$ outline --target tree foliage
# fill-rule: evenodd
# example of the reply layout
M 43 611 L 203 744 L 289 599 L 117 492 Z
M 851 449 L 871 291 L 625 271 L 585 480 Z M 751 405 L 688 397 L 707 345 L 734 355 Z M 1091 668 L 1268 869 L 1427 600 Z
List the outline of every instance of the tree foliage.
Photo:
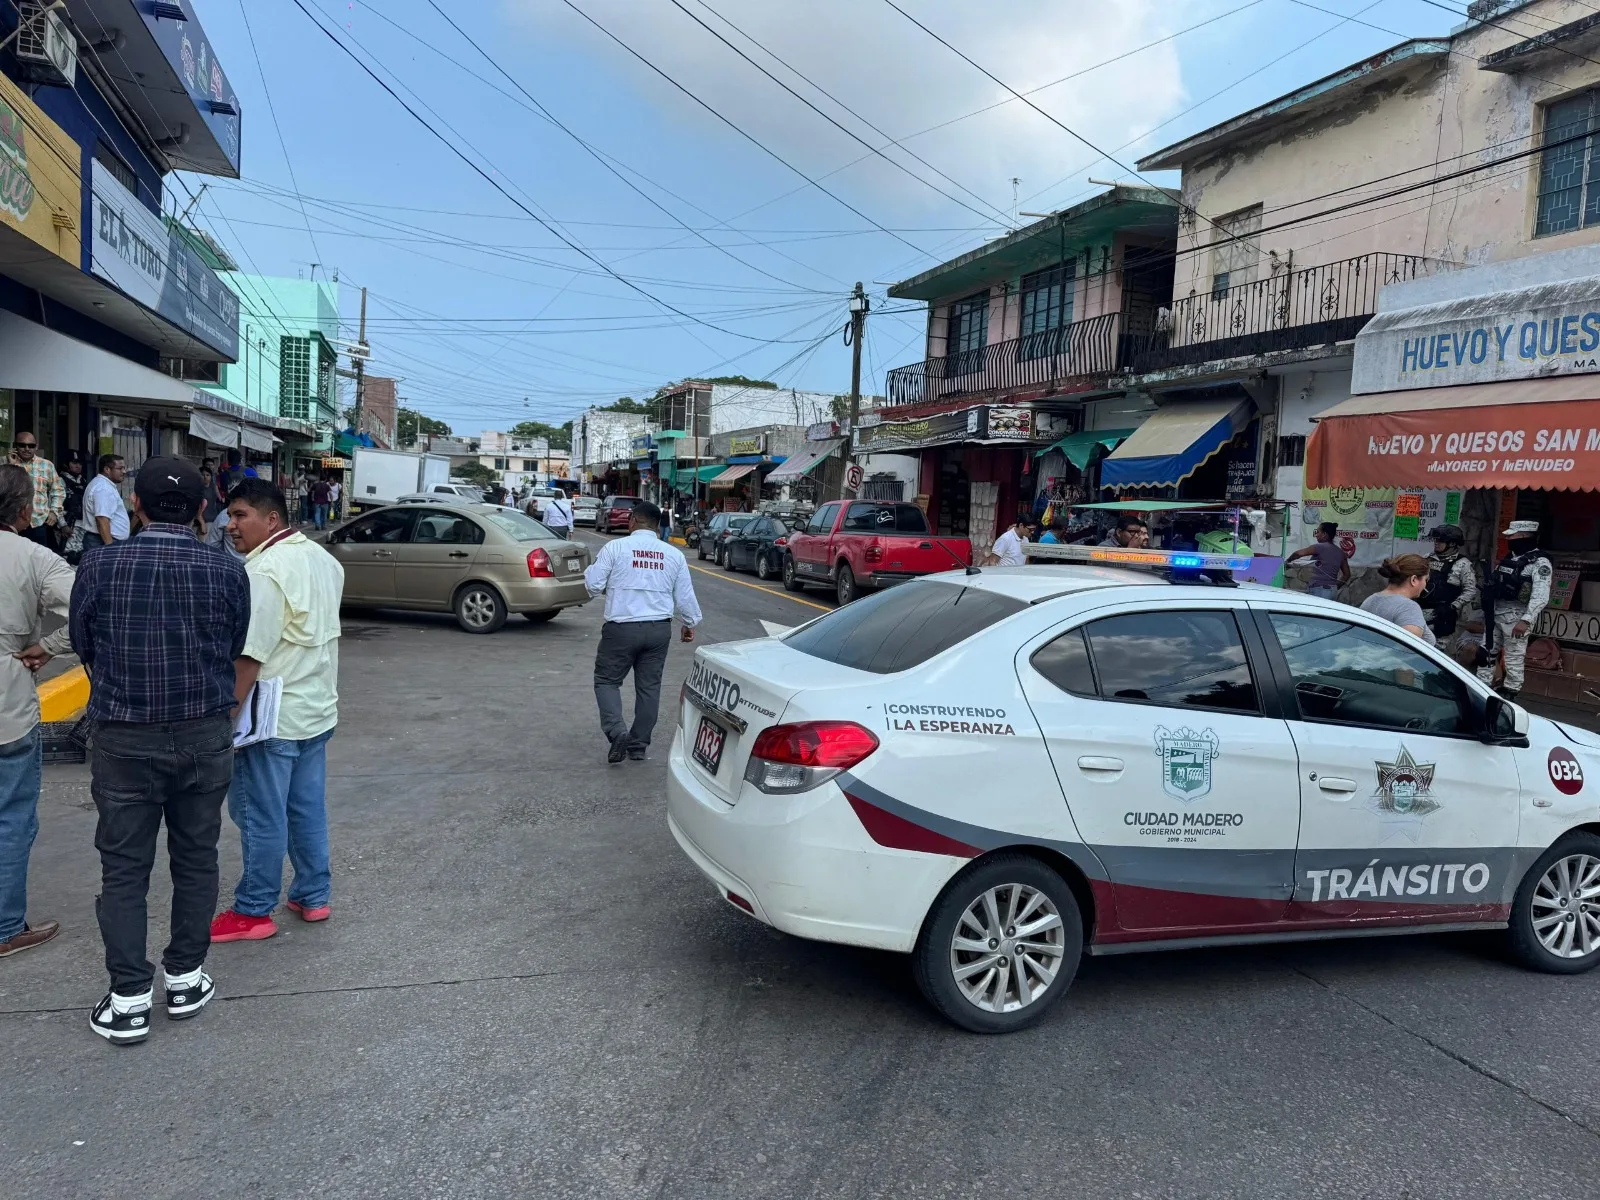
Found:
M 513 427 L 510 432 L 513 437 L 521 439 L 545 438 L 552 449 L 572 449 L 573 422 L 569 420 L 560 427 L 537 421 L 524 421 Z
M 776 382 L 768 380 L 757 380 L 741 375 L 710 377 L 703 381 L 714 385 L 717 384 L 732 385 L 758 389 L 775 390 L 779 387 Z
M 450 469 L 453 477 L 472 484 L 486 487 L 499 481 L 500 477 L 497 472 L 477 461 L 470 461 L 464 464 Z
M 401 407 L 397 409 L 396 425 L 397 444 L 404 446 L 414 445 L 425 436 L 451 436 L 452 430 L 447 424 L 405 407 Z

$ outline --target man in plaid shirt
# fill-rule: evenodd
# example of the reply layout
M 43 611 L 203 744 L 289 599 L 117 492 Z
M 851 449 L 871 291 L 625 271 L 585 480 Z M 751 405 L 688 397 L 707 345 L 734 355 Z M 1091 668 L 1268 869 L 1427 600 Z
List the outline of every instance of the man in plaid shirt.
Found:
M 31 527 L 23 535 L 53 551 L 58 549 L 57 538 L 63 526 L 64 487 L 53 464 L 39 455 L 36 434 L 18 431 L 14 436 L 11 461 L 28 472 L 33 485 Z
M 99 815 L 95 841 L 102 860 L 102 887 L 97 910 L 112 988 L 90 1016 L 94 1032 L 119 1045 L 143 1040 L 149 1031 L 155 968 L 146 958 L 148 886 L 160 827 L 165 819 L 173 888 L 170 941 L 162 958 L 168 1019 L 192 1017 L 209 1001 L 215 988 L 204 967 L 218 890 L 218 848 L 222 806 L 233 772 L 234 660 L 244 652 L 251 608 L 248 579 L 240 562 L 200 543 L 189 528 L 204 499 L 201 475 L 192 465 L 176 458 L 148 459 L 135 477 L 134 512 L 146 525 L 138 536 L 86 552 L 73 587 L 70 620 L 73 647 L 91 673 L 92 689 L 87 714 L 92 727 L 91 790 Z

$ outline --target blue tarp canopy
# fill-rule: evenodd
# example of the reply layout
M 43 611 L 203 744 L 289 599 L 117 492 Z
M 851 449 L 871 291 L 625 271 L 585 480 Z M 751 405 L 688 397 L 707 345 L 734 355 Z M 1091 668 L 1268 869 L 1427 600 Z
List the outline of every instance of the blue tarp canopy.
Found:
M 1175 487 L 1230 443 L 1234 436 L 1247 424 L 1253 407 L 1249 398 L 1237 395 L 1172 402 L 1156 411 L 1101 463 L 1101 487 Z

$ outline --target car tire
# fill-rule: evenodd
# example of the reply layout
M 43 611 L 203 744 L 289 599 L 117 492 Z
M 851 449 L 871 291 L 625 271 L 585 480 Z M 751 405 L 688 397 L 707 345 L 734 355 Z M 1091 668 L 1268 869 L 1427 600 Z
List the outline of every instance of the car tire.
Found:
M 848 563 L 842 562 L 838 565 L 836 576 L 836 593 L 839 606 L 844 606 L 852 602 L 859 594 L 857 585 L 853 572 Z
M 523 614 L 526 620 L 534 624 L 547 623 L 553 620 L 561 610 L 556 609 L 537 612 L 526 612 Z
M 754 566 L 754 572 L 759 581 L 769 581 L 773 575 L 769 557 L 765 551 L 757 554 Z
M 738 571 L 731 546 L 724 555 L 722 564 L 725 570 L 732 572 Z
M 723 548 L 719 545 L 713 549 L 713 562 L 715 566 L 719 568 L 723 566 L 724 557 Z
M 1507 935 L 1511 951 L 1518 960 L 1531 969 L 1552 974 L 1579 974 L 1600 965 L 1600 836 L 1577 831 L 1560 839 L 1533 864 L 1519 885 L 1512 904 Z M 1588 938 L 1589 948 L 1583 949 L 1583 939 Z
M 469 582 L 457 590 L 453 604 L 453 610 L 459 625 L 466 632 L 476 634 L 490 634 L 499 630 L 505 623 L 508 615 L 506 605 L 499 593 L 492 585 L 480 582 Z
M 705 545 L 703 539 L 697 547 L 697 559 L 702 562 L 706 560 Z
M 955 1024 L 974 1033 L 994 1034 L 1015 1032 L 1040 1021 L 1070 987 L 1082 956 L 1083 922 L 1074 894 L 1060 874 L 1036 858 L 1016 853 L 1002 853 L 980 860 L 949 883 L 930 909 L 912 955 L 917 985 L 933 1007 Z M 1019 951 L 1011 940 L 1022 923 L 1005 924 L 1020 908 L 1033 922 L 1053 922 L 1030 936 Z M 986 899 L 993 901 L 994 923 Z
M 798 576 L 795 563 L 791 555 L 785 555 L 782 571 L 783 584 L 786 590 L 792 592 L 804 592 L 805 586 Z

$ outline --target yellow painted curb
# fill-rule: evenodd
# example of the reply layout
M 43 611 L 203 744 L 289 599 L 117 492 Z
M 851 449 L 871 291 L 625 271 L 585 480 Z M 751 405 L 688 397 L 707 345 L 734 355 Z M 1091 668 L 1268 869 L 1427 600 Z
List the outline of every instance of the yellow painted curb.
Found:
M 41 710 L 41 721 L 48 723 L 74 720 L 83 712 L 87 705 L 90 693 L 90 683 L 85 668 L 80 665 L 61 675 L 41 683 L 37 689 Z
M 680 546 L 687 546 L 687 542 L 685 538 L 673 536 L 669 538 L 669 543 Z

